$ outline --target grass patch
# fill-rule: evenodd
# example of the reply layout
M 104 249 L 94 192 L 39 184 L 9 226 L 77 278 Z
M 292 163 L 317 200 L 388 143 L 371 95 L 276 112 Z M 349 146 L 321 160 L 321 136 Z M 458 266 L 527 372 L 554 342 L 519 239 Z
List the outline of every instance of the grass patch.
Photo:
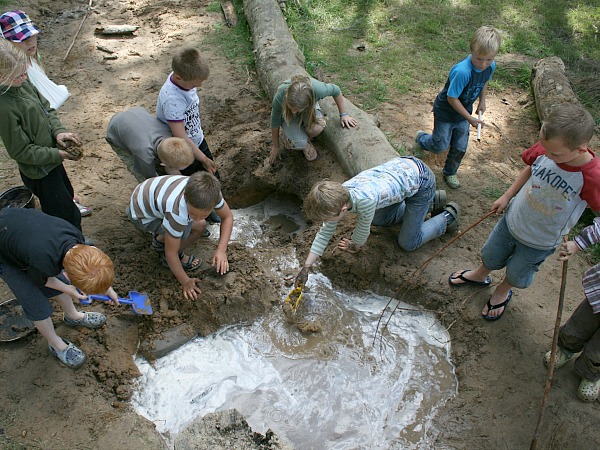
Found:
M 505 193 L 508 187 L 508 185 L 506 188 L 492 187 L 487 187 L 483 189 L 482 188 L 482 192 L 483 196 L 491 199 L 495 201 Z
M 600 123 L 600 51 L 599 40 L 600 6 L 597 2 L 574 2 L 567 0 L 454 0 L 450 2 L 434 0 L 298 0 L 288 4 L 285 15 L 292 33 L 305 55 L 307 70 L 314 76 L 320 72 L 335 75 L 335 81 L 366 109 L 375 108 L 379 103 L 411 91 L 420 92 L 434 87 L 441 89 L 451 67 L 468 55 L 470 38 L 475 30 L 483 24 L 493 25 L 503 31 L 502 53 L 518 53 L 537 58 L 560 56 L 566 64 L 574 90 Z M 504 68 L 499 65 L 490 87 L 500 91 L 510 87 L 529 88 L 530 69 L 524 65 Z M 363 51 L 357 50 L 359 46 L 365 47 Z
M 229 60 L 235 61 L 238 71 L 244 74 L 253 69 L 255 64 L 253 52 L 253 46 L 250 28 L 243 13 L 243 9 L 242 0 L 233 0 L 233 4 L 238 18 L 238 22 L 236 26 L 232 28 L 227 27 L 222 23 L 214 24 L 213 32 L 203 39 L 204 44 L 212 45 L 220 49 Z M 214 13 L 221 12 L 221 7 L 219 2 L 214 2 L 207 6 L 207 11 Z

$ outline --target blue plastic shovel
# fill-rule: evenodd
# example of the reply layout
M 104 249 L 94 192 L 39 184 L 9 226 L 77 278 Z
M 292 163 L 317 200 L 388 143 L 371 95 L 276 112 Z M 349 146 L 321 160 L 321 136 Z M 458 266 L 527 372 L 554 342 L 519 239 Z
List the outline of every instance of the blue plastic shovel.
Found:
M 119 302 L 126 305 L 131 305 L 134 313 L 140 315 L 151 315 L 153 312 L 150 301 L 146 295 L 135 291 L 130 291 L 127 298 L 118 298 Z M 91 304 L 93 300 L 98 300 L 108 302 L 113 301 L 110 297 L 103 295 L 88 295 L 86 300 L 80 300 L 81 304 L 87 305 Z

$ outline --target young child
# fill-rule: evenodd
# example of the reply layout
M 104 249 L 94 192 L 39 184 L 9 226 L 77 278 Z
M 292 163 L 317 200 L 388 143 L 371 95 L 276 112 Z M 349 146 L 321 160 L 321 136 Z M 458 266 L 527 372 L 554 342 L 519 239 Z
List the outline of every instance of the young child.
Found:
M 557 351 L 555 357 L 555 368 L 557 369 L 563 366 L 581 352 L 580 356 L 575 360 L 574 369 L 582 379 L 578 388 L 577 396 L 581 401 L 590 402 L 597 400 L 600 392 L 600 264 L 596 264 L 583 275 L 583 283 L 585 298 L 564 325 L 560 328 Z M 600 242 L 600 218 L 595 218 L 593 224 L 587 227 L 573 240 L 562 244 L 559 250 L 559 260 L 564 261 L 579 251 L 587 248 L 591 245 Z M 548 351 L 543 359 L 547 367 L 550 363 L 551 351 Z
M 80 146 L 79 138 L 73 133 L 68 133 L 47 101 L 27 79 L 28 58 L 22 51 L 4 39 L 0 39 L 0 108 L 2 115 L 0 122 L 0 136 L 10 157 L 17 162 L 22 181 L 39 199 L 42 210 L 47 214 L 63 218 L 81 230 L 81 215 L 77 206 L 73 203 L 74 191 L 62 163 L 63 159 L 74 159 L 65 149 L 67 141 Z
M 41 64 L 41 57 L 38 50 L 37 39 L 39 32 L 27 14 L 19 10 L 14 10 L 0 15 L 0 29 L 4 37 L 28 56 L 29 62 L 27 72 L 29 80 L 49 103 L 51 108 L 58 109 L 66 100 L 70 95 L 65 85 L 57 85 L 51 80 L 47 76 Z M 90 216 L 92 212 L 92 208 L 80 204 L 78 199 L 74 196 L 73 200 L 80 211 L 82 217 Z
M 282 128 L 286 147 L 296 150 L 301 150 L 308 161 L 314 161 L 317 157 L 317 151 L 310 141 L 324 130 L 325 121 L 320 109 L 318 101 L 328 96 L 332 96 L 338 108 L 341 126 L 350 128 L 357 126 L 357 121 L 346 113 L 344 98 L 339 87 L 334 84 L 324 83 L 314 79 L 303 76 L 295 76 L 290 80 L 284 81 L 278 88 L 272 102 L 271 124 L 272 138 L 272 148 L 268 163 L 273 164 L 281 155 L 279 136 L 279 129 Z
M 171 175 L 189 175 L 202 169 L 202 165 L 194 157 L 192 148 L 186 139 L 172 137 L 170 127 L 149 113 L 142 107 L 135 107 L 129 110 L 115 114 L 111 119 L 107 128 L 106 139 L 113 149 L 134 175 L 138 181 L 142 182 L 147 179 L 166 174 Z
M 546 258 L 554 252 L 561 240 L 577 222 L 587 205 L 596 211 L 600 210 L 600 160 L 587 146 L 594 132 L 594 118 L 583 108 L 575 104 L 557 105 L 550 113 L 540 129 L 539 142 L 522 154 L 522 159 L 527 165 L 511 186 L 491 207 L 498 215 L 506 209 L 506 213 L 495 226 L 481 252 L 482 264 L 475 270 L 463 270 L 452 273 L 448 279 L 451 286 L 476 285 L 485 287 L 491 283 L 489 272 L 507 267 L 505 276 L 481 312 L 484 319 L 493 321 L 501 318 L 512 296 L 512 287 L 524 289 L 531 285 L 535 273 Z
M 309 269 L 326 248 L 340 220 L 349 212 L 357 214 L 356 226 L 350 239 L 342 238 L 336 248 L 351 253 L 358 253 L 369 237 L 371 224 L 378 226 L 390 226 L 402 222 L 397 240 L 400 247 L 406 251 L 413 251 L 429 241 L 457 228 L 460 211 L 456 203 L 432 205 L 436 196 L 434 173 L 420 160 L 413 157 L 399 157 L 381 165 L 364 171 L 342 184 L 326 181 L 315 183 L 304 202 L 305 213 L 309 219 L 325 222 L 313 241 L 310 251 L 303 268 L 296 278 L 296 286 L 304 285 L 307 281 Z M 441 213 L 425 221 L 431 206 L 435 209 L 443 209 Z
M 233 225 L 233 215 L 221 193 L 220 183 L 215 176 L 207 172 L 198 172 L 188 177 L 175 175 L 158 177 L 149 179 L 137 186 L 132 195 L 127 214 L 134 225 L 141 230 L 152 234 L 152 249 L 162 254 L 163 265 L 169 268 L 182 286 L 184 298 L 194 300 L 201 291 L 197 285 L 199 278 L 190 278 L 186 273 L 199 269 L 203 262 L 193 255 L 185 255 L 184 250 L 192 245 L 202 234 L 206 225 L 205 219 L 214 208 L 221 219 L 219 241 L 211 263 L 222 276 L 230 269 L 226 252 Z
M 433 109 L 434 117 L 434 129 L 432 135 L 422 131 L 418 131 L 415 140 L 415 148 L 439 154 L 449 148 L 443 171 L 443 177 L 448 186 L 453 189 L 459 188 L 460 184 L 456 174 L 467 149 L 469 134 L 469 126 L 476 127 L 485 123 L 472 115 L 473 109 L 473 104 L 478 97 L 479 101 L 476 111 L 484 113 L 486 109 L 486 101 L 487 85 L 495 69 L 494 59 L 501 43 L 501 36 L 497 29 L 487 26 L 483 26 L 476 30 L 471 40 L 470 47 L 470 55 L 452 68 L 443 90 L 439 93 L 435 100 Z
M 51 317 L 53 308 L 47 299 L 55 297 L 64 312 L 63 322 L 68 325 L 99 329 L 107 320 L 103 314 L 95 312 L 78 312 L 72 300 L 86 299 L 86 294 L 107 294 L 114 304 L 118 304 L 118 298 L 111 286 L 114 278 L 114 267 L 109 257 L 95 247 L 83 245 L 84 239 L 81 231 L 62 219 L 50 216 L 34 209 L 5 208 L 0 211 L 0 276 L 12 291 L 29 319 L 33 321 L 39 332 L 48 342 L 50 352 L 69 368 L 77 368 L 85 362 L 85 354 L 72 343 L 56 334 Z
M 175 55 L 172 61 L 172 72 L 160 90 L 156 111 L 156 117 L 162 122 L 169 126 L 172 136 L 186 139 L 192 147 L 195 158 L 200 161 L 206 170 L 213 174 L 217 175 L 217 168 L 213 160 L 212 154 L 205 139 L 201 124 L 198 95 L 197 90 L 209 76 L 209 67 L 207 63 L 201 56 L 199 51 L 194 48 L 184 48 Z

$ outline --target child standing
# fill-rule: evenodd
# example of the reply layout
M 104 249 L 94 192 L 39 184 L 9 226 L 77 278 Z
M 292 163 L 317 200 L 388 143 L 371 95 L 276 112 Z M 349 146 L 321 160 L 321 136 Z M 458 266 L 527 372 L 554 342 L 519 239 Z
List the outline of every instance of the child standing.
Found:
M 356 227 L 350 239 L 342 238 L 336 248 L 351 253 L 358 253 L 369 237 L 371 224 L 378 226 L 390 226 L 403 222 L 396 241 L 404 251 L 413 251 L 429 241 L 457 228 L 460 211 L 456 203 L 433 204 L 436 197 L 435 184 L 435 176 L 423 162 L 413 157 L 399 157 L 381 165 L 364 171 L 342 184 L 328 181 L 322 181 L 315 184 L 305 200 L 304 209 L 309 219 L 325 222 L 313 241 L 310 251 L 303 268 L 296 278 L 296 286 L 305 285 L 310 267 L 324 252 L 340 220 L 349 212 L 357 214 Z M 433 205 L 434 211 L 443 208 L 442 212 L 425 221 L 425 217 Z
M 197 172 L 189 177 L 175 175 L 158 177 L 149 179 L 137 186 L 132 195 L 127 211 L 128 216 L 137 228 L 152 235 L 152 249 L 162 254 L 162 264 L 169 268 L 182 286 L 185 299 L 196 299 L 201 290 L 197 285 L 200 279 L 188 277 L 187 273 L 200 268 L 202 261 L 193 255 L 185 255 L 184 250 L 192 245 L 202 234 L 206 225 L 205 219 L 214 208 L 221 220 L 219 241 L 211 263 L 222 276 L 230 269 L 226 252 L 233 225 L 233 215 L 221 193 L 220 184 L 215 176 L 207 172 Z
M 318 157 L 317 152 L 310 140 L 318 135 L 324 130 L 325 120 L 319 106 L 318 101 L 328 96 L 332 96 L 338 108 L 341 126 L 350 128 L 357 126 L 357 121 L 346 113 L 344 98 L 339 87 L 334 84 L 329 84 L 304 76 L 295 76 L 290 80 L 284 81 L 278 88 L 272 102 L 271 124 L 272 138 L 272 148 L 268 162 L 272 164 L 279 158 L 281 153 L 279 137 L 279 128 L 283 129 L 286 148 L 301 150 L 308 161 L 312 161 Z
M 27 14 L 19 10 L 14 10 L 0 15 L 0 29 L 4 37 L 28 56 L 29 60 L 29 65 L 27 71 L 29 80 L 49 103 L 51 108 L 56 109 L 60 108 L 70 95 L 65 85 L 56 85 L 53 81 L 48 78 L 41 65 L 41 57 L 38 50 L 37 39 L 39 32 Z M 78 199 L 75 196 L 73 199 L 83 218 L 92 214 L 92 208 L 87 207 L 80 204 Z
M 62 164 L 63 159 L 74 159 L 71 155 L 64 150 L 67 141 L 80 146 L 79 138 L 73 133 L 67 132 L 59 120 L 56 114 L 47 101 L 27 79 L 28 58 L 23 52 L 4 39 L 0 39 L 0 108 L 2 115 L 0 122 L 0 134 L 9 156 L 18 163 L 19 171 L 24 184 L 38 197 L 43 211 L 47 214 L 63 218 L 81 230 L 81 215 L 78 208 L 73 202 L 73 188 Z
M 600 263 L 587 270 L 583 277 L 583 283 L 585 298 L 565 324 L 560 328 L 557 351 L 555 357 L 555 368 L 557 369 L 563 366 L 581 352 L 580 356 L 575 360 L 575 370 L 582 379 L 578 388 L 577 396 L 581 401 L 592 402 L 597 400 L 600 394 Z M 595 218 L 593 224 L 587 227 L 573 240 L 562 244 L 559 253 L 559 260 L 565 261 L 579 251 L 587 248 L 591 245 L 600 242 L 600 218 Z M 547 367 L 550 363 L 551 351 L 548 351 L 543 359 Z
M 476 128 L 480 123 L 483 127 L 484 122 L 472 116 L 474 102 L 478 97 L 479 101 L 476 111 L 484 113 L 486 109 L 486 101 L 487 85 L 495 69 L 494 59 L 501 43 L 501 36 L 497 29 L 487 26 L 483 26 L 476 30 L 471 40 L 470 47 L 470 55 L 452 68 L 443 90 L 436 97 L 433 108 L 434 118 L 434 129 L 431 135 L 423 131 L 418 131 L 415 140 L 415 148 L 439 154 L 449 148 L 443 171 L 443 177 L 448 186 L 453 189 L 459 188 L 460 184 L 456 174 L 467 149 L 470 125 Z
M 475 270 L 463 270 L 452 273 L 448 279 L 451 286 L 477 285 L 484 286 L 491 284 L 489 272 L 507 267 L 505 277 L 497 287 L 482 311 L 483 318 L 492 321 L 500 319 L 511 299 L 513 287 L 524 289 L 531 285 L 535 273 L 546 258 L 554 252 L 562 239 L 577 222 L 588 205 L 595 211 L 600 211 L 600 160 L 587 146 L 594 132 L 594 119 L 585 109 L 577 105 L 557 105 L 551 112 L 541 128 L 538 142 L 522 154 L 522 159 L 527 165 L 511 186 L 491 207 L 498 215 L 506 209 L 506 213 L 495 226 L 481 252 L 482 264 Z
M 205 139 L 201 124 L 198 95 L 197 90 L 208 77 L 210 72 L 208 65 L 196 48 L 184 48 L 175 55 L 172 61 L 172 71 L 160 91 L 156 109 L 156 117 L 170 127 L 172 136 L 186 139 L 192 147 L 195 159 L 199 160 L 207 171 L 218 176 L 217 168 L 213 160 L 212 154 Z
M 85 362 L 85 354 L 72 343 L 56 334 L 51 317 L 53 308 L 47 299 L 55 297 L 64 312 L 63 320 L 66 325 L 99 329 L 105 322 L 107 317 L 97 312 L 78 312 L 73 303 L 73 299 L 86 299 L 86 294 L 105 294 L 109 296 L 114 304 L 118 304 L 118 298 L 111 286 L 114 276 L 114 267 L 109 257 L 95 247 L 83 245 L 84 239 L 81 231 L 62 219 L 47 215 L 35 209 L 5 208 L 0 211 L 0 276 L 12 291 L 29 319 L 33 321 L 40 334 L 47 340 L 50 352 L 69 368 L 77 368 Z

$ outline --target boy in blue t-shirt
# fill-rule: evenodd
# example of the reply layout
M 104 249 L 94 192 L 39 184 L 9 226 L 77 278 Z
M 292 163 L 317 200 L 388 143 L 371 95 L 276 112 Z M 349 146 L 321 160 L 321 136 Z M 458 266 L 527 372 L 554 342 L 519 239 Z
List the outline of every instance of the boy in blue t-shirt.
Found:
M 445 85 L 436 98 L 433 106 L 434 120 L 434 128 L 431 135 L 421 130 L 417 132 L 415 140 L 415 149 L 425 150 L 434 153 L 440 153 L 449 148 L 443 171 L 443 178 L 450 188 L 457 189 L 460 185 L 456 174 L 467 149 L 469 134 L 469 126 L 476 127 L 485 123 L 473 116 L 473 104 L 478 97 L 479 101 L 476 111 L 484 113 L 486 109 L 486 101 L 487 83 L 491 78 L 495 68 L 494 59 L 501 43 L 501 37 L 498 30 L 489 26 L 483 26 L 477 29 L 470 42 L 470 54 L 462 61 L 452 67 Z

